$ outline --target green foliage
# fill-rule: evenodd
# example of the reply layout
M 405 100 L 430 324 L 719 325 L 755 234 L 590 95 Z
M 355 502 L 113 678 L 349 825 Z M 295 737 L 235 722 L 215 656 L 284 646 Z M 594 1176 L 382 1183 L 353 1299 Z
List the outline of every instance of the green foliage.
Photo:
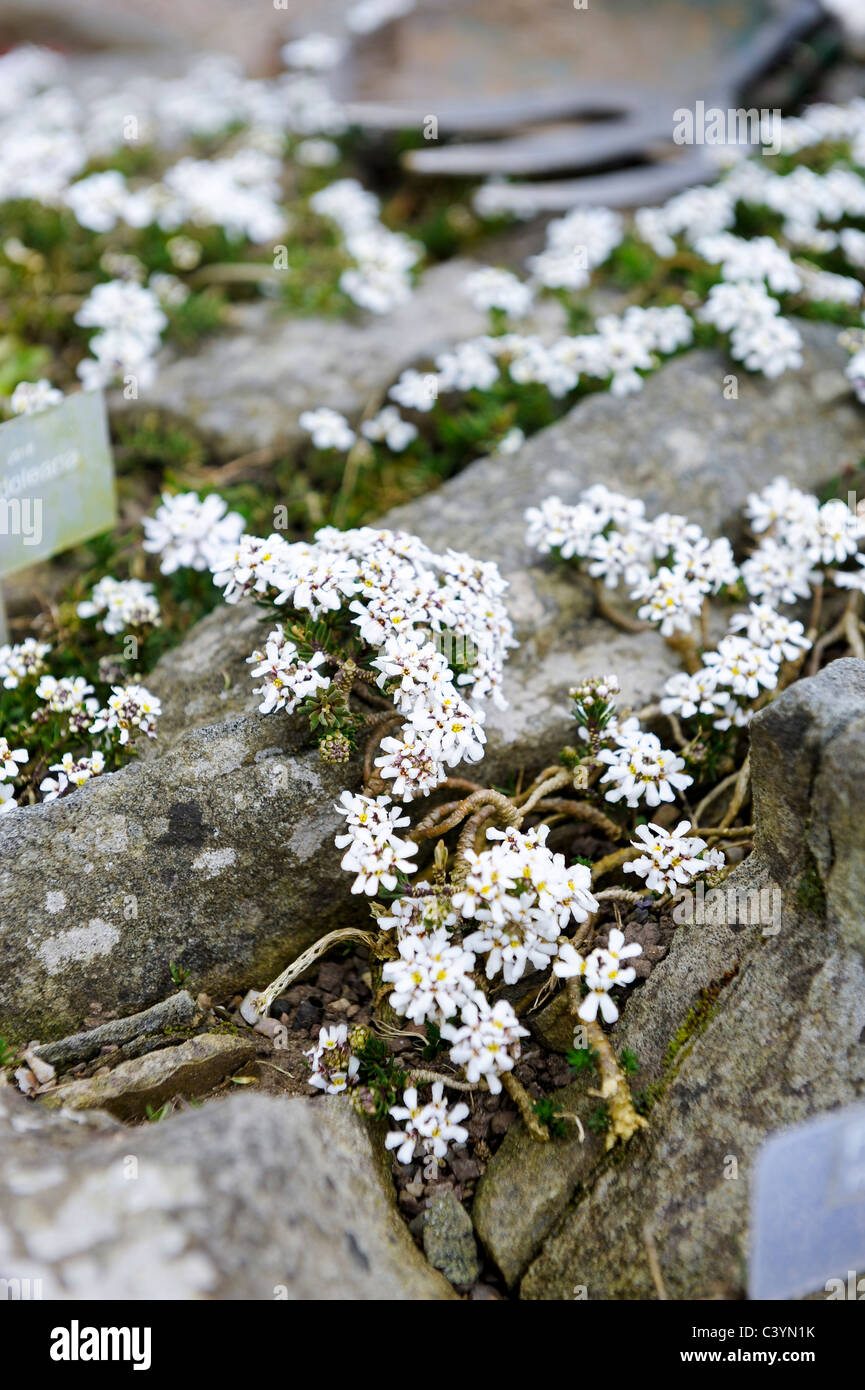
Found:
M 367 1030 L 363 1030 L 362 1038 L 351 1037 L 352 1050 L 359 1061 L 358 1082 L 366 1091 L 364 1108 L 376 1118 L 382 1119 L 386 1117 L 391 1106 L 397 1103 L 408 1083 L 408 1074 L 399 1066 L 381 1038 Z
M 161 1107 L 155 1108 L 149 1104 L 146 1105 L 145 1113 L 147 1121 L 153 1123 L 157 1123 L 165 1118 L 171 1113 L 172 1108 L 171 1101 L 164 1103 Z
M 560 1113 L 562 1108 L 559 1103 L 548 1097 L 544 1097 L 532 1103 L 533 1112 L 547 1129 L 552 1137 L 557 1138 L 565 1137 L 567 1130 L 566 1122 Z
M 606 1133 L 610 1128 L 613 1121 L 606 1103 L 602 1103 L 596 1109 L 591 1112 L 586 1121 L 586 1125 L 593 1133 L 600 1134 Z
M 428 1063 L 434 1060 L 446 1049 L 447 1045 L 442 1039 L 439 1026 L 433 1022 L 426 1022 L 425 1027 L 427 1042 L 421 1052 L 422 1059 Z
M 640 1064 L 636 1053 L 632 1049 L 625 1047 L 622 1051 L 619 1058 L 622 1069 L 627 1075 L 634 1075 L 640 1068 Z
M 10 1045 L 4 1037 L 0 1034 L 0 1068 L 5 1068 L 11 1066 L 17 1056 L 17 1051 L 14 1047 Z
M 180 965 L 174 962 L 169 962 L 169 973 L 174 984 L 181 988 L 185 987 L 190 979 L 190 972 Z
M 575 1074 L 593 1071 L 597 1067 L 598 1053 L 596 1049 L 589 1047 L 577 1049 L 570 1049 L 566 1054 L 566 1061 Z

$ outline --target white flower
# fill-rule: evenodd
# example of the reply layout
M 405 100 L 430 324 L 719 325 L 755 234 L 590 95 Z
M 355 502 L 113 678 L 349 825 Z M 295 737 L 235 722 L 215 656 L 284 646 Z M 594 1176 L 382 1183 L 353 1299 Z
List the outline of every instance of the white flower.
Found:
M 356 436 L 343 415 L 327 407 L 322 407 L 302 412 L 299 418 L 300 427 L 309 434 L 315 447 L 321 450 L 333 449 L 344 452 L 350 449 L 356 441 Z
M 728 699 L 727 691 L 718 691 L 716 673 L 713 668 L 703 668 L 692 674 L 681 672 L 669 678 L 664 686 L 665 694 L 660 703 L 660 710 L 666 714 L 677 714 L 686 719 L 701 715 L 713 715 Z
M 340 152 L 339 147 L 331 140 L 312 137 L 299 142 L 294 151 L 294 157 L 296 162 L 306 167 L 317 168 L 324 168 L 329 167 L 339 162 Z
M 330 1094 L 338 1094 L 345 1091 L 355 1081 L 359 1068 L 359 1059 L 351 1053 L 346 1023 L 329 1028 L 321 1027 L 317 1045 L 307 1051 L 305 1055 L 309 1060 L 311 1071 L 309 1084 Z
M 812 523 L 791 524 L 786 533 L 785 538 L 791 547 L 802 549 L 814 563 L 826 565 L 835 563 L 840 564 L 857 551 L 860 541 L 865 535 L 863 520 L 840 499 L 832 499 L 820 507 Z
M 426 936 L 406 936 L 398 942 L 399 959 L 385 962 L 382 971 L 382 980 L 395 986 L 388 1000 L 395 1010 L 417 1024 L 451 1018 L 475 992 L 471 975 L 475 962 L 475 955 L 450 942 L 445 929 Z
M 531 288 L 521 282 L 512 272 L 491 267 L 485 267 L 467 275 L 461 287 L 476 309 L 483 311 L 497 310 L 513 318 L 523 318 L 530 309 L 533 298 Z
M 17 385 L 11 396 L 10 405 L 13 412 L 18 415 L 29 415 L 38 413 L 61 403 L 64 398 L 63 392 L 53 387 L 47 379 L 43 378 L 35 382 L 22 382 Z
M 236 546 L 245 524 L 243 517 L 235 512 L 228 512 L 226 501 L 215 493 L 201 499 L 197 493 L 163 494 L 161 502 L 153 517 L 144 517 L 142 523 L 145 533 L 143 548 L 147 552 L 161 555 L 160 571 L 169 575 L 181 567 L 201 571 L 216 567 L 227 551 Z
M 553 965 L 554 973 L 563 978 L 578 977 L 584 980 L 589 989 L 578 1009 L 578 1016 L 589 1023 L 595 1020 L 599 1010 L 607 1023 L 615 1022 L 619 1015 L 618 1007 L 609 994 L 610 988 L 630 984 L 637 975 L 633 967 L 622 967 L 621 962 L 642 953 L 642 947 L 636 942 L 625 945 L 624 935 L 618 928 L 611 930 L 607 948 L 596 948 L 584 959 L 568 941 L 560 944 L 558 961 Z
M 608 765 L 600 784 L 613 783 L 605 798 L 613 803 L 623 798 L 629 807 L 636 807 L 644 796 L 647 805 L 653 807 L 663 802 L 674 802 L 676 791 L 684 790 L 694 780 L 681 770 L 685 764 L 682 758 L 668 750 L 663 749 L 657 736 L 641 731 L 635 719 L 629 719 L 613 736 L 615 749 L 602 749 L 597 760 Z
M 449 1143 L 464 1144 L 468 1138 L 468 1131 L 459 1123 L 469 1115 L 469 1107 L 462 1101 L 448 1111 L 444 1098 L 443 1082 L 434 1082 L 432 1088 L 432 1101 L 424 1105 L 420 1105 L 416 1087 L 405 1089 L 403 1096 L 403 1105 L 391 1106 L 390 1113 L 395 1120 L 405 1122 L 405 1130 L 395 1129 L 386 1135 L 385 1146 L 388 1150 L 396 1148 L 398 1162 L 410 1164 L 419 1143 L 425 1154 L 438 1158 L 444 1158 Z
M 22 643 L 0 646 L 0 677 L 5 688 L 10 689 L 17 688 L 21 682 L 41 673 L 45 668 L 45 658 L 51 651 L 51 644 L 41 643 L 32 638 L 26 638 Z
M 778 476 L 758 493 L 750 493 L 747 498 L 745 508 L 752 532 L 757 535 L 775 528 L 780 536 L 785 536 L 791 528 L 808 527 L 815 523 L 818 510 L 817 498 L 792 486 L 787 478 Z
M 253 678 L 263 677 L 263 684 L 255 689 L 255 693 L 265 696 L 258 710 L 264 714 L 283 709 L 290 714 L 299 701 L 331 684 L 330 677 L 319 675 L 318 668 L 328 660 L 324 653 L 315 650 L 307 660 L 301 659 L 294 643 L 286 639 L 282 628 L 278 625 L 268 636 L 264 649 L 255 651 L 246 661 L 254 666 L 250 673 Z
M 689 578 L 682 567 L 677 565 L 671 570 L 665 566 L 660 568 L 655 575 L 644 579 L 631 590 L 632 599 L 647 599 L 638 610 L 638 618 L 658 624 L 662 636 L 670 636 L 677 631 L 689 632 L 692 626 L 692 619 L 699 616 L 703 605 L 704 591 L 701 585 Z
M 64 794 L 70 788 L 78 788 L 93 777 L 104 772 L 105 762 L 104 756 L 98 749 L 89 756 L 75 758 L 71 753 L 64 754 L 58 764 L 51 765 L 51 770 L 59 774 L 57 778 L 46 777 L 40 784 L 40 790 L 44 793 L 43 800 L 49 802 Z
M 762 598 L 769 604 L 786 603 L 795 603 L 797 599 L 809 597 L 812 585 L 818 576 L 807 553 L 777 541 L 769 535 L 763 539 L 759 547 L 742 563 L 741 574 L 748 592 L 755 597 Z
M 128 744 L 133 730 L 137 729 L 150 737 L 156 737 L 156 718 L 162 713 L 160 700 L 139 683 L 125 686 L 114 686 L 105 708 L 97 712 L 96 718 L 89 726 L 91 732 L 119 730 L 119 744 Z
M 154 592 L 154 584 L 134 579 L 119 581 L 110 576 L 106 576 L 93 587 L 90 599 L 79 603 L 77 607 L 78 616 L 86 618 L 106 614 L 99 625 L 107 633 L 113 635 L 121 632 L 130 627 L 141 627 L 159 624 L 160 618 L 159 602 Z
M 528 1035 L 528 1030 L 520 1025 L 510 1004 L 501 999 L 492 1009 L 484 998 L 464 1003 L 461 1013 L 461 1027 L 445 1023 L 441 1024 L 441 1036 L 451 1043 L 450 1058 L 456 1064 L 464 1067 L 467 1080 L 473 1084 L 484 1078 L 491 1092 L 496 1095 L 502 1090 L 501 1074 L 512 1070 L 520 1054 L 520 1038 Z
M 771 605 L 751 603 L 748 612 L 734 615 L 730 621 L 730 632 L 743 632 L 749 641 L 767 649 L 773 662 L 779 665 L 782 660 L 795 660 L 801 653 L 810 649 L 812 643 L 805 635 L 803 623 L 788 619 L 779 614 Z
M 707 843 L 698 837 L 689 836 L 690 822 L 684 819 L 671 831 L 652 823 L 636 827 L 636 838 L 630 842 L 634 848 L 641 851 L 640 857 L 625 863 L 624 870 L 645 879 L 647 888 L 656 893 L 673 892 L 710 868 L 723 866 L 724 856 L 716 850 L 702 858 L 703 852 L 707 850 Z
M 752 700 L 757 699 L 761 689 L 774 689 L 777 684 L 778 664 L 764 646 L 756 644 L 747 637 L 728 635 L 722 639 L 717 650 L 705 653 L 704 663 L 715 671 L 716 684 L 729 687 L 735 695 Z
M 440 354 L 435 360 L 438 371 L 439 389 L 445 391 L 489 390 L 499 378 L 499 365 L 483 343 L 476 341 L 468 341 L 456 345 L 453 350 Z
M 752 327 L 739 327 L 733 331 L 730 342 L 731 356 L 742 361 L 749 370 L 762 372 L 766 377 L 773 379 L 790 369 L 797 370 L 803 365 L 801 334 L 789 320 L 780 317 L 767 319 Z
M 18 809 L 18 803 L 15 801 L 13 788 L 7 782 L 0 782 L 0 816 L 10 813 Z
M 47 708 L 56 713 L 71 713 L 84 709 L 96 710 L 96 703 L 87 699 L 93 692 L 93 686 L 88 683 L 84 677 L 66 677 L 57 679 L 50 675 L 42 675 L 36 688 L 36 697 L 46 702 Z
M 506 456 L 517 453 L 525 441 L 525 435 L 522 429 L 518 427 L 512 427 L 499 441 L 495 451 L 499 454 Z
M 865 568 L 861 568 L 857 571 L 852 572 L 834 571 L 834 582 L 838 587 L 850 590 L 858 590 L 865 593 Z M 860 555 L 855 556 L 860 566 L 865 566 L 865 555 Z
M 402 373 L 398 381 L 389 391 L 389 396 L 404 408 L 426 413 L 433 408 L 438 398 L 439 378 L 436 373 L 421 373 L 413 369 L 408 369 Z
M 13 778 L 17 776 L 20 770 L 20 765 L 26 764 L 30 758 L 28 752 L 24 748 L 12 749 L 8 741 L 4 736 L 0 735 L 0 783 L 7 778 Z
M 403 452 L 407 446 L 417 438 L 418 430 L 416 426 L 402 418 L 396 407 L 386 406 L 374 417 L 361 424 L 361 433 L 372 442 L 384 442 L 392 452 Z
M 333 35 L 318 32 L 314 32 L 285 44 L 280 51 L 281 59 L 287 67 L 300 68 L 315 71 L 325 71 L 337 65 L 344 58 L 348 46 L 345 40 Z

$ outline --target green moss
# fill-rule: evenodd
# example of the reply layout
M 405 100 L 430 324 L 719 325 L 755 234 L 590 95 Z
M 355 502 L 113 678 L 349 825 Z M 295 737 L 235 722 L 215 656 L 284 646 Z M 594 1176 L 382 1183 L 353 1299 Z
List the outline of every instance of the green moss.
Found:
M 806 847 L 806 866 L 800 876 L 796 889 L 796 903 L 801 909 L 815 917 L 820 918 L 825 917 L 826 909 L 826 898 L 825 891 L 816 862 Z
M 646 1115 L 664 1094 L 675 1078 L 697 1039 L 703 1034 L 718 1010 L 720 997 L 724 990 L 738 974 L 738 965 L 719 979 L 700 990 L 694 1003 L 677 1031 L 669 1042 L 665 1056 L 661 1076 L 642 1091 L 635 1098 L 635 1106 L 640 1114 Z

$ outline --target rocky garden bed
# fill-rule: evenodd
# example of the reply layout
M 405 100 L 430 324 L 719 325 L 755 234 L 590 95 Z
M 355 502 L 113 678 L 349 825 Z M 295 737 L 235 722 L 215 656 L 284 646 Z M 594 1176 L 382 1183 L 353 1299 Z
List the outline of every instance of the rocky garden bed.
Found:
M 111 136 L 112 91 L 78 82 L 53 53 L 20 48 L 0 57 L 0 195 L 9 230 L 0 250 L 0 384 L 8 421 L 57 409 L 78 389 L 107 392 L 120 504 L 117 528 L 5 582 L 11 627 L 0 657 L 0 1272 L 43 1281 L 46 1297 L 423 1300 L 740 1299 L 748 1293 L 751 1174 L 762 1145 L 777 1130 L 861 1099 L 865 1085 L 862 780 L 865 668 L 862 404 L 865 399 L 865 128 L 860 104 L 814 103 L 778 125 L 772 156 L 732 151 L 712 182 L 629 214 L 593 207 L 523 227 L 502 219 L 492 184 L 458 190 L 381 168 L 320 77 L 336 50 L 333 34 L 287 47 L 281 76 L 259 81 L 206 62 L 187 77 L 141 80 L 135 136 Z M 63 158 L 37 178 L 19 154 L 64 128 Z

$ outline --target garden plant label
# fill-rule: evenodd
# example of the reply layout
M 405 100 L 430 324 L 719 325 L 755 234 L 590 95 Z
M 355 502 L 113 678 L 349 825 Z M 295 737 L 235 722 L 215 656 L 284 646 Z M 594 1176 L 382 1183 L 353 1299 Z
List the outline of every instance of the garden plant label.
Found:
M 108 433 L 105 403 L 102 391 L 72 393 L 59 406 L 14 419 L 0 426 L 0 578 L 46 559 L 114 526 L 116 518 L 114 471 Z

